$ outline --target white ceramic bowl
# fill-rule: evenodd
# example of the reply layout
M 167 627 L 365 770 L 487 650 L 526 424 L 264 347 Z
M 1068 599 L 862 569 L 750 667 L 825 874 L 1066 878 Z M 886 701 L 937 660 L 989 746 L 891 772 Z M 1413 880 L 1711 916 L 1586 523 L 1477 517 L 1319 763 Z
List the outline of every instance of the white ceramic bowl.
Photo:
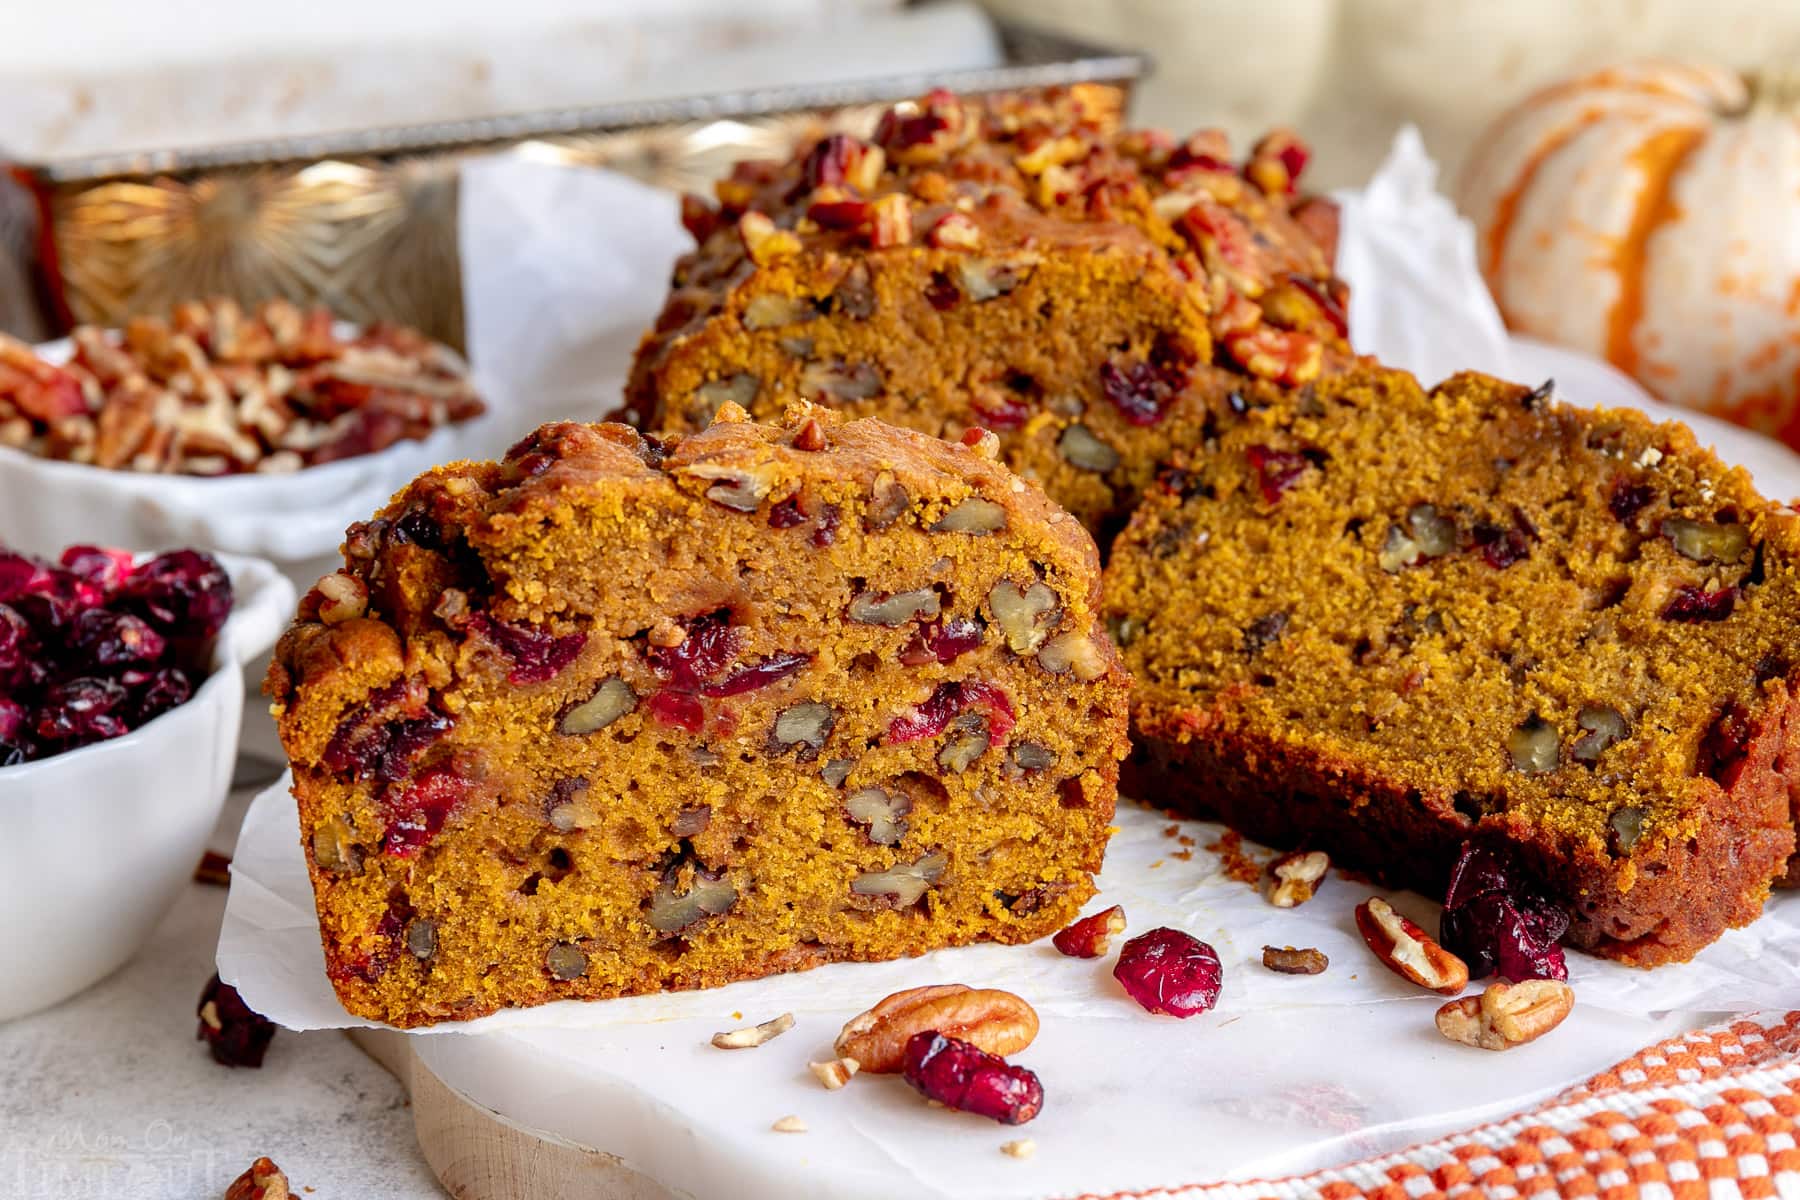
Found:
M 302 591 L 342 564 L 338 551 L 348 525 L 369 518 L 409 481 L 428 468 L 461 456 L 464 440 L 493 418 L 484 417 L 459 425 L 439 428 L 423 441 L 401 441 L 383 451 L 283 474 L 251 474 L 209 478 L 113 470 L 43 458 L 0 446 L 0 542 L 50 557 L 69 544 L 82 543 L 145 549 L 184 547 L 269 560 Z
M 122 737 L 41 760 L 0 769 L 0 1021 L 59 1002 L 109 974 L 135 953 L 190 879 L 230 789 L 244 697 L 243 664 L 267 652 L 292 615 L 296 597 L 289 581 L 268 562 L 220 555 L 234 582 L 234 608 L 217 642 L 210 673 L 189 701 Z

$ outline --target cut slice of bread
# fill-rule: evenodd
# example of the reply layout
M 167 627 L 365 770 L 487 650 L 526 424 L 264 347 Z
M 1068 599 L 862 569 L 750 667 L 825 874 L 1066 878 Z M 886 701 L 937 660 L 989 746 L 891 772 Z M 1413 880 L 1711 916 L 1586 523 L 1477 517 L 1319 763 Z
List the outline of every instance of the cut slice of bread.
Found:
M 1098 554 L 1078 522 L 989 458 L 993 444 L 952 445 L 882 424 L 797 411 L 780 427 L 754 424 L 732 406 L 708 430 L 664 446 L 620 425 L 546 425 L 497 463 L 459 463 L 426 473 L 347 540 L 347 571 L 322 580 L 281 642 L 269 676 L 297 799 L 330 976 L 349 1011 L 402 1026 L 477 1016 L 503 1006 L 707 986 L 840 960 L 886 959 L 977 940 L 1028 941 L 1056 931 L 1078 914 L 1102 860 L 1125 742 L 1127 680 L 1100 622 Z
M 1572 917 L 1571 944 L 1639 965 L 1681 960 L 1756 914 L 1794 849 L 1787 738 L 1800 653 L 1800 518 L 1756 495 L 1745 472 L 1725 467 L 1682 426 L 1654 424 L 1637 413 L 1579 411 L 1536 391 L 1470 373 L 1426 392 L 1406 373 L 1369 367 L 1218 418 L 1213 436 L 1181 462 L 1113 546 L 1105 609 L 1138 685 L 1132 708 L 1139 744 L 1126 785 L 1153 803 L 1187 802 L 1270 844 L 1315 846 L 1390 880 L 1442 896 L 1448 868 L 1464 842 L 1493 843 Z

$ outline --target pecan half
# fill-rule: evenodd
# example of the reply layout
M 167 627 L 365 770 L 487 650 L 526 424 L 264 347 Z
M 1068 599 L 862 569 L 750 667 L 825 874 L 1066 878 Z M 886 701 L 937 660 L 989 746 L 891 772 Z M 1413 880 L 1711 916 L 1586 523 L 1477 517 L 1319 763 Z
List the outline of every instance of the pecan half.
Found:
M 856 1059 L 862 1070 L 874 1073 L 897 1073 L 902 1069 L 906 1044 L 917 1033 L 932 1031 L 970 1043 L 983 1051 L 1004 1057 L 1024 1049 L 1034 1040 L 1039 1026 L 1038 1016 L 1027 1002 L 1013 994 L 995 989 L 973 989 L 959 983 L 915 988 L 895 993 L 845 1024 L 833 1047 L 839 1056 Z
M 1370 949 L 1383 964 L 1413 984 L 1447 995 L 1455 995 L 1468 984 L 1469 970 L 1461 959 L 1445 950 L 1417 925 L 1396 911 L 1382 898 L 1372 897 L 1355 909 L 1355 919 L 1359 932 Z
M 1574 991 L 1565 983 L 1556 980 L 1536 979 L 1513 983 L 1502 980 L 1491 985 L 1479 996 L 1466 996 L 1443 1005 L 1436 1014 L 1437 1029 L 1450 1040 L 1487 1050 L 1501 1051 L 1533 1041 L 1558 1026 L 1573 1011 Z

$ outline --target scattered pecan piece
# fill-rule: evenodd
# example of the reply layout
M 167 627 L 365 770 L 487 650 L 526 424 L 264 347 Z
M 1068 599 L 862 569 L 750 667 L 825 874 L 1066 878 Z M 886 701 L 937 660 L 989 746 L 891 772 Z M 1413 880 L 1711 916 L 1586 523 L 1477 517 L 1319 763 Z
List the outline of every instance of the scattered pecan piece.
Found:
M 1535 979 L 1512 983 L 1503 980 L 1490 985 L 1481 995 L 1461 997 L 1442 1006 L 1436 1014 L 1436 1026 L 1447 1039 L 1486 1050 L 1504 1050 L 1536 1040 L 1560 1024 L 1573 1010 L 1574 992 L 1567 984 L 1557 980 Z
M 265 1156 L 257 1159 L 249 1168 L 230 1184 L 225 1193 L 225 1200 L 289 1200 L 291 1190 L 286 1176 L 272 1160 Z
M 710 1044 L 719 1049 L 738 1049 L 759 1047 L 793 1028 L 795 1023 L 793 1014 L 788 1012 L 754 1026 L 713 1034 Z
M 1311 899 L 1325 878 L 1330 866 L 1329 856 L 1320 850 L 1289 853 L 1272 862 L 1270 869 L 1274 882 L 1268 896 L 1270 903 L 1277 907 L 1286 908 L 1295 907 Z
M 1413 984 L 1448 995 L 1455 995 L 1467 985 L 1469 978 L 1468 968 L 1462 960 L 1445 950 L 1417 925 L 1396 911 L 1382 898 L 1372 897 L 1356 908 L 1355 917 L 1358 930 L 1374 955 L 1386 966 Z
M 855 1058 L 840 1057 L 822 1062 L 814 1061 L 808 1063 L 809 1070 L 827 1090 L 839 1090 L 860 1070 L 860 1064 Z
M 1323 973 L 1330 963 L 1326 955 L 1314 948 L 1297 949 L 1291 946 L 1280 948 L 1265 946 L 1262 952 L 1262 964 L 1268 969 L 1277 973 L 1295 975 L 1314 975 Z

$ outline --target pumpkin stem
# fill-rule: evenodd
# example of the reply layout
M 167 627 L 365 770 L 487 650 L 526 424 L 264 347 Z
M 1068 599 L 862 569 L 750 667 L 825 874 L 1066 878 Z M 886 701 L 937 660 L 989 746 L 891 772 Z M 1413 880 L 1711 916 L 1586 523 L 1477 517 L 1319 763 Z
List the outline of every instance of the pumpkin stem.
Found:
M 1800 112 L 1800 69 L 1789 64 L 1747 72 L 1745 78 L 1749 96 L 1748 110 L 1762 109 L 1789 114 Z

